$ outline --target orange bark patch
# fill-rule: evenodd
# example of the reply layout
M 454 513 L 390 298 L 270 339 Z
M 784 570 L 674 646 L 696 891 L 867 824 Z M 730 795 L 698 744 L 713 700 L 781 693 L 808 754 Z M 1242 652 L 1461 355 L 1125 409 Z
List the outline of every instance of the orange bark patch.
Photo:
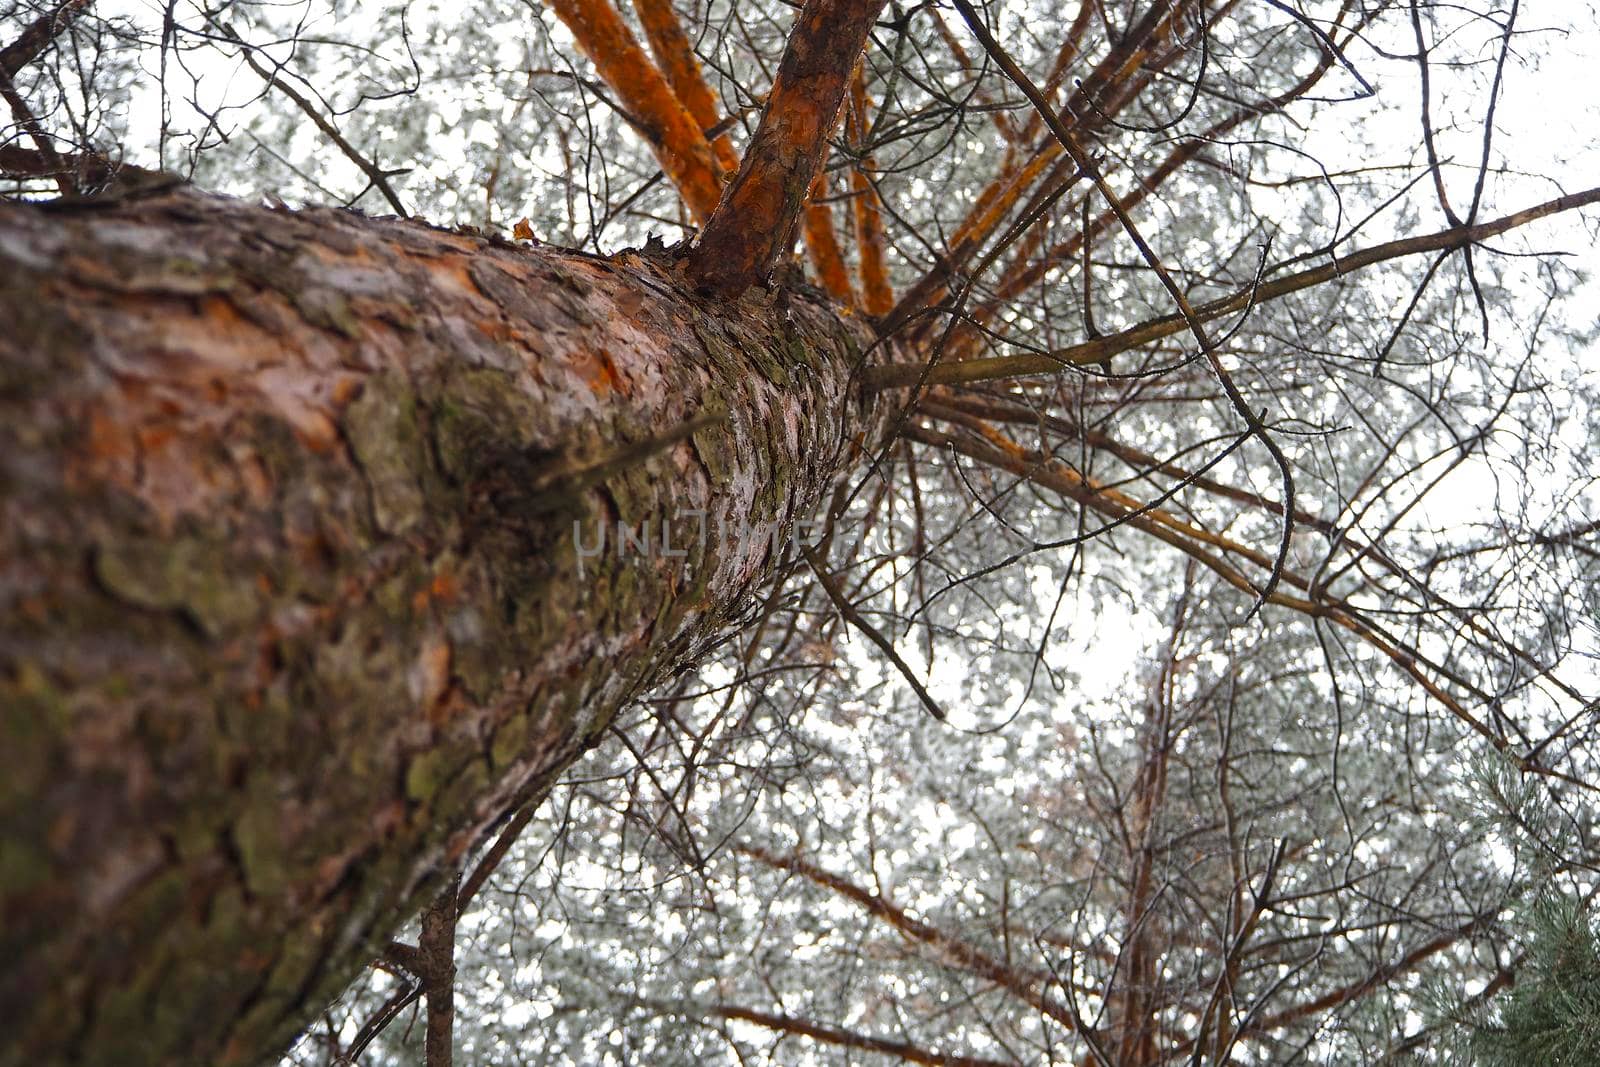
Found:
M 171 425 L 143 426 L 137 433 L 140 446 L 144 449 L 151 451 L 162 449 L 177 436 L 177 431 Z
M 460 582 L 452 572 L 442 571 L 434 575 L 427 586 L 419 590 L 413 595 L 411 603 L 414 614 L 419 616 L 427 612 L 433 603 L 447 603 L 456 599 L 460 593 Z
M 353 375 L 347 375 L 336 379 L 330 391 L 330 397 L 335 406 L 341 410 L 358 397 L 361 391 L 363 381 L 360 377 Z
M 460 582 L 454 573 L 449 571 L 441 571 L 434 576 L 429 587 L 429 592 L 432 598 L 438 601 L 447 602 L 455 600 L 460 594 Z
M 614 360 L 609 351 L 602 347 L 597 350 L 594 362 L 595 369 L 592 374 L 586 376 L 586 380 L 597 395 L 602 395 L 616 391 L 621 388 L 623 381 L 619 374 Z
M 250 326 L 230 299 L 225 296 L 212 294 L 202 297 L 199 303 L 200 314 L 209 321 L 219 324 L 228 324 L 222 328 L 245 327 Z
M 425 641 L 413 666 L 410 682 L 416 699 L 432 721 L 436 719 L 443 703 L 443 698 L 449 686 L 452 657 L 452 645 L 442 634 L 433 634 Z
M 341 442 L 335 422 L 324 412 L 307 407 L 297 407 L 285 412 L 296 435 L 307 448 L 319 454 L 328 454 Z
M 135 437 L 121 423 L 113 420 L 105 410 L 98 409 L 91 412 L 86 440 L 88 457 L 92 462 L 121 460 L 131 458 L 135 451 Z
M 258 455 L 251 454 L 237 461 L 237 469 L 240 481 L 253 504 L 258 506 L 266 504 L 271 500 L 273 484 L 268 468 Z
M 475 324 L 479 332 L 490 339 L 500 342 L 510 341 L 514 335 L 512 327 L 502 320 L 494 319 L 482 319 Z

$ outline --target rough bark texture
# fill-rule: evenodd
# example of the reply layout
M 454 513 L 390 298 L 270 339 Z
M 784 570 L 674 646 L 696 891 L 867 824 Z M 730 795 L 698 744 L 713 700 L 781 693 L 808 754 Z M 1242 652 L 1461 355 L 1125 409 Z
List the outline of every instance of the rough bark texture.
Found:
M 1 207 L 0 214 L 0 589 L 0 1016 L 9 1024 L 0 1063 L 166 1064 L 258 1062 L 276 1052 L 434 892 L 466 850 L 515 805 L 540 796 L 627 700 L 681 666 L 737 617 L 774 564 L 773 539 L 811 509 L 882 429 L 854 389 L 861 330 L 803 293 L 712 304 L 697 299 L 664 258 L 630 253 L 609 261 L 333 211 L 276 212 L 182 190 L 155 200 L 67 212 Z M 651 550 L 618 551 L 617 522 L 652 539 Z M 575 530 L 591 550 L 605 524 L 606 551 L 580 560 Z
M 840 112 L 849 79 L 884 0 L 807 0 L 791 33 L 765 111 L 739 171 L 703 230 L 690 261 L 690 272 L 701 291 L 733 296 L 766 278 L 780 257 L 791 248 L 803 201 L 819 169 L 826 142 Z

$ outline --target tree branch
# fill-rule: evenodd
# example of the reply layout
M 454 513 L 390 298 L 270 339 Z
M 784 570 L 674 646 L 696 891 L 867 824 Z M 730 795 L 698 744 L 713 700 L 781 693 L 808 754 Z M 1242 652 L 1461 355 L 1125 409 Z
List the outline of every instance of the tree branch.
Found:
M 766 278 L 781 255 L 790 249 L 807 193 L 818 170 L 856 60 L 864 48 L 869 30 L 886 0 L 808 0 L 798 16 L 761 121 L 740 170 L 711 217 L 688 261 L 689 276 L 701 291 L 729 298 Z
M 879 196 L 870 174 L 875 168 L 875 162 L 867 150 L 869 101 L 866 93 L 863 65 L 858 62 L 852 78 L 847 116 L 847 126 L 853 150 L 861 154 L 850 171 L 852 205 L 864 309 L 871 315 L 883 315 L 893 309 L 895 300 L 885 262 L 885 235 Z
M 859 630 L 890 659 L 914 691 L 926 709 L 936 720 L 945 721 L 947 715 L 927 691 L 910 667 L 896 651 L 891 641 L 867 621 L 844 594 L 837 583 L 827 571 L 826 564 L 811 547 L 802 545 L 801 550 L 816 577 L 835 606 L 848 622 Z
M 713 123 L 699 124 L 608 0 L 545 0 L 571 32 L 603 82 L 614 91 L 638 122 L 637 127 L 651 146 L 662 168 L 679 192 L 693 217 L 702 221 L 716 209 L 721 192 L 715 155 L 702 130 Z
M 256 47 L 243 40 L 230 26 L 220 26 L 221 33 L 240 46 L 242 57 L 248 66 L 271 87 L 277 88 L 294 103 L 307 117 L 368 179 L 401 218 L 410 217 L 404 205 L 389 183 L 388 178 L 396 171 L 385 171 L 351 144 L 311 100 L 283 80 L 281 65 L 270 71 L 260 63 L 255 55 Z
M 720 123 L 720 115 L 716 99 L 704 79 L 699 62 L 670 0 L 634 0 L 634 6 L 645 32 L 650 48 L 673 91 L 702 130 L 710 130 Z M 715 136 L 710 143 L 721 174 L 737 171 L 739 160 L 726 133 Z
M 1480 225 L 1450 228 L 1430 234 L 1388 242 L 1332 261 L 1328 264 L 1241 289 L 1232 294 L 1194 307 L 1194 315 L 1203 322 L 1245 310 L 1253 302 L 1257 304 L 1320 285 L 1356 270 L 1403 257 L 1461 247 L 1477 243 L 1545 217 L 1600 202 L 1600 186 L 1548 201 Z M 929 366 L 922 364 L 889 364 L 867 369 L 865 376 L 868 386 L 878 390 L 924 385 L 953 385 L 1052 374 L 1066 369 L 1097 364 L 1117 354 L 1187 330 L 1189 322 L 1180 314 L 1166 316 L 1111 334 L 1045 353 L 983 358 Z
M 902 1041 L 895 1041 L 837 1027 L 828 1026 L 790 1014 L 767 1012 L 732 1004 L 696 1005 L 675 1005 L 663 1001 L 639 1000 L 638 1004 L 664 1014 L 681 1015 L 698 1014 L 709 1017 L 742 1021 L 782 1033 L 804 1037 L 823 1044 L 875 1052 L 896 1058 L 903 1062 L 933 1067 L 1015 1067 L 1015 1062 L 951 1053 L 944 1053 Z
M 0 81 L 8 81 L 41 54 L 44 50 L 66 27 L 77 14 L 88 4 L 90 0 L 64 0 L 50 12 L 33 20 L 11 44 L 0 50 Z

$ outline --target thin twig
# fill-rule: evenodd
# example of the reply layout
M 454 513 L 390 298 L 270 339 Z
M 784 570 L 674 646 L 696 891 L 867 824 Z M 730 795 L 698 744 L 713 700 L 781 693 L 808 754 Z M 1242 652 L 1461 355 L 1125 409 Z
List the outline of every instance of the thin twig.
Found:
M 389 177 L 404 170 L 385 171 L 355 148 L 320 111 L 315 104 L 281 78 L 281 68 L 269 71 L 259 63 L 254 54 L 255 46 L 248 44 L 230 27 L 221 26 L 222 33 L 241 47 L 241 55 L 252 70 L 272 87 L 276 87 L 298 106 L 321 132 L 328 137 L 341 152 L 366 175 L 373 187 L 377 188 L 397 214 L 402 217 L 410 216 L 388 181 Z
M 825 564 L 810 546 L 801 545 L 800 549 L 822 587 L 846 621 L 857 628 L 875 645 L 887 655 L 912 688 L 930 715 L 941 721 L 946 721 L 946 714 L 920 682 L 910 667 L 898 654 L 889 640 L 875 627 L 864 618 L 856 607 L 850 603 L 826 568 Z

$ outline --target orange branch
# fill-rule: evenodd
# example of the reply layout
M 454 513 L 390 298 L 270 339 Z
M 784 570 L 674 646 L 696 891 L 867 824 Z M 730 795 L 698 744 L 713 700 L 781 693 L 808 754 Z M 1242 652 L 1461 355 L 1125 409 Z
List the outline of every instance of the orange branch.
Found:
M 1096 5 L 1092 0 L 1080 0 L 1079 10 L 1067 32 L 1054 64 L 1044 83 L 1044 90 L 1053 100 L 1071 66 L 1081 53 L 1083 39 Z M 1035 110 L 1031 115 L 1020 137 L 1025 143 L 1037 137 L 1041 131 L 1043 123 L 1042 117 Z
M 1135 207 L 1160 190 L 1165 182 L 1206 148 L 1247 121 L 1279 112 L 1311 90 L 1331 67 L 1334 56 L 1327 53 L 1299 83 L 1264 103 L 1241 108 L 1175 148 L 1156 168 L 1135 182 L 1123 198 L 1124 207 Z M 1026 288 L 1041 281 L 1049 272 L 1080 253 L 1086 234 L 1080 231 L 1039 254 L 1037 241 L 1022 247 L 996 285 L 992 296 L 970 311 L 974 322 L 981 325 L 990 322 L 1001 309 L 1011 304 Z M 961 326 L 947 349 L 952 359 L 966 359 L 981 333 L 967 326 Z M 1116 224 L 1114 212 L 1107 210 L 1098 214 L 1088 228 L 1088 235 L 1098 235 Z
M 889 317 L 890 326 L 908 321 L 915 313 L 934 304 L 945 294 L 948 276 L 967 262 L 1012 214 L 1017 204 L 1047 176 L 1053 186 L 1072 161 L 1063 159 L 1064 148 L 1053 138 L 1027 154 L 1008 151 L 999 172 L 983 189 L 952 236 L 945 257 L 904 295 Z M 1160 66 L 1170 65 L 1183 51 L 1175 49 L 1153 63 L 1158 51 L 1174 37 L 1181 14 L 1192 4 L 1187 0 L 1168 6 L 1154 4 L 1141 23 L 1095 65 L 1060 110 L 1084 134 L 1097 129 L 1125 107 L 1137 94 L 1137 87 L 1130 91 L 1129 83 L 1142 73 L 1146 83 Z M 1087 4 L 1071 28 L 1051 75 L 1059 77 L 1078 53 L 1081 36 L 1087 22 Z M 1023 135 L 1031 142 L 1041 121 L 1035 113 Z
M 711 217 L 720 199 L 721 189 L 715 156 L 703 130 L 620 17 L 610 0 L 545 0 L 570 31 L 604 83 L 617 93 L 651 146 L 668 178 L 673 182 L 696 221 Z
M 1079 502 L 1114 522 L 1129 525 L 1182 551 L 1244 594 L 1261 597 L 1263 589 L 1227 557 L 1240 557 L 1266 569 L 1272 565 L 1264 554 L 1185 522 L 1159 508 L 1143 505 L 1130 496 L 1094 482 L 1059 460 L 1026 449 L 979 420 L 958 420 L 981 435 L 983 440 L 941 432 L 912 424 L 901 429 L 900 436 L 935 447 L 948 449 Z M 1310 593 L 1311 599 L 1278 590 L 1266 591 L 1264 601 L 1337 625 L 1369 646 L 1410 677 L 1452 715 L 1509 758 L 1520 769 L 1589 789 L 1600 788 L 1576 777 L 1519 756 L 1506 739 L 1473 714 L 1445 688 L 1439 676 L 1460 682 L 1444 665 L 1426 658 L 1420 650 L 1395 638 L 1346 601 L 1319 590 Z M 1281 576 L 1284 585 L 1310 591 L 1312 587 L 1305 577 L 1285 569 Z
M 831 206 L 826 200 L 828 185 L 825 171 L 819 171 L 809 193 L 803 221 L 803 238 L 816 275 L 822 286 L 833 299 L 847 306 L 855 307 L 857 303 L 835 230 Z
M 908 290 L 892 310 L 891 324 L 899 324 L 916 312 L 935 304 L 946 292 L 949 279 L 977 254 L 982 244 L 1009 215 L 1021 196 L 1034 186 L 1043 173 L 1057 173 L 1060 152 L 1043 151 L 1031 156 L 1021 168 L 1006 170 L 980 192 L 979 197 L 947 243 L 947 250 L 939 263 Z
M 1018 141 L 1021 136 L 1009 117 L 981 84 L 974 88 L 973 98 L 987 110 L 996 129 L 1008 143 Z M 957 62 L 969 76 L 973 74 L 973 65 L 967 52 L 941 15 L 936 7 L 930 6 L 927 10 L 939 35 Z M 1086 2 L 1083 7 L 1086 12 L 1090 7 Z
M 851 171 L 852 206 L 865 311 L 873 315 L 884 315 L 894 308 L 895 298 L 887 275 L 885 249 L 886 242 L 878 194 L 868 175 L 875 165 L 871 155 L 862 155 Z M 853 145 L 859 150 L 865 145 L 869 104 L 865 88 L 864 65 L 858 62 L 852 79 L 847 120 L 848 131 Z
M 884 0 L 807 0 L 796 20 L 764 112 L 740 170 L 708 222 L 688 260 L 688 273 L 701 291 L 729 298 L 766 278 L 778 260 L 791 247 L 807 193 L 817 173 L 853 68 Z
M 716 99 L 704 79 L 699 62 L 670 0 L 633 0 L 651 50 L 672 89 L 702 130 L 708 131 L 716 127 L 721 119 Z M 739 161 L 728 135 L 720 134 L 711 143 L 721 173 L 731 174 L 737 170 Z

